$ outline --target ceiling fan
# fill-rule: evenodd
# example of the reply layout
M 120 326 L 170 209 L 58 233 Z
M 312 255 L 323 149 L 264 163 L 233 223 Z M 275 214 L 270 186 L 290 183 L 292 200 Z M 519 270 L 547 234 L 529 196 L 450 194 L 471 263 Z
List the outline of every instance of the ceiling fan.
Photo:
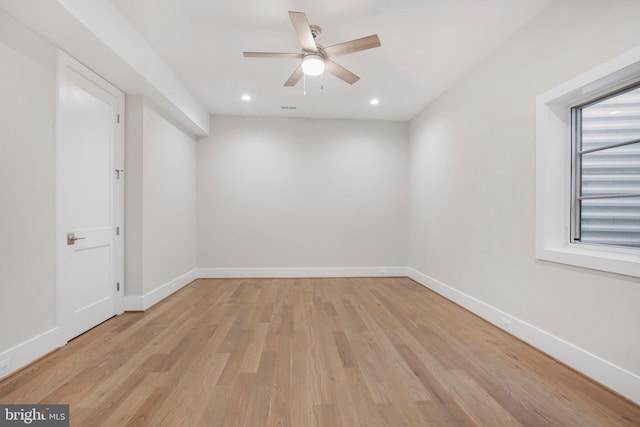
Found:
M 359 80 L 358 76 L 333 61 L 333 57 L 341 56 L 381 46 L 380 40 L 377 35 L 373 35 L 333 45 L 328 47 L 324 47 L 316 42 L 316 38 L 321 34 L 321 27 L 309 24 L 305 13 L 289 11 L 289 17 L 299 38 L 302 49 L 301 53 L 250 52 L 243 52 L 245 58 L 269 58 L 300 59 L 301 63 L 285 83 L 284 86 L 295 86 L 304 75 L 315 76 L 323 74 L 325 70 L 349 84 L 353 84 Z

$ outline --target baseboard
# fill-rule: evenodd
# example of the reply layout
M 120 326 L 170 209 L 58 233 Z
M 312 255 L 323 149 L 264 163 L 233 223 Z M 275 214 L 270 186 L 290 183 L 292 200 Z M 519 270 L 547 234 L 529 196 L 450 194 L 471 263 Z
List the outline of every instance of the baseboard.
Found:
M 0 354 L 0 363 L 3 369 L 0 373 L 0 379 L 9 375 L 56 349 L 67 343 L 62 338 L 61 330 L 57 327 L 51 329 L 5 351 Z M 8 361 L 6 365 L 2 362 Z
M 198 269 L 194 269 L 141 296 L 125 296 L 124 299 L 125 311 L 144 311 L 171 295 L 198 278 Z
M 202 268 L 198 269 L 198 277 L 203 278 L 305 278 L 340 277 L 403 277 L 407 275 L 407 271 L 405 267 L 328 267 L 326 268 Z
M 407 275 L 415 281 L 461 306 L 560 361 L 634 402 L 640 405 L 640 376 L 636 375 L 551 334 L 462 292 L 411 268 L 407 268 Z
M 335 268 L 205 268 L 195 269 L 169 282 L 142 296 L 124 296 L 124 303 L 125 311 L 144 311 L 198 278 L 304 278 L 327 277 L 403 277 L 407 275 L 406 267 L 337 267 Z

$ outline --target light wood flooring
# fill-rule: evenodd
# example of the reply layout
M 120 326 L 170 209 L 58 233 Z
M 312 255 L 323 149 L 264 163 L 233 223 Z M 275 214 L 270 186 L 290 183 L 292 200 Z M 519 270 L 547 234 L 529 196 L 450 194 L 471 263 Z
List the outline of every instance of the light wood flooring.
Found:
M 71 426 L 260 426 L 326 427 L 351 426 L 640 426 L 640 408 L 605 389 L 407 278 L 351 278 L 347 279 L 242 279 L 198 280 L 145 313 L 127 313 L 99 325 L 38 362 L 0 382 L 0 403 L 69 403 L 71 410 Z

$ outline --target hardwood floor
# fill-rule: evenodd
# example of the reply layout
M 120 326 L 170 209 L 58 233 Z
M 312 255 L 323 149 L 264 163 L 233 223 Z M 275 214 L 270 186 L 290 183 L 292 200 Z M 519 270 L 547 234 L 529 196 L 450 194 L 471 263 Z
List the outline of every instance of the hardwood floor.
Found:
M 71 425 L 227 426 L 368 426 L 640 426 L 640 408 L 614 394 L 407 278 L 343 279 L 244 279 L 198 280 L 146 313 L 128 313 L 103 323 L 38 362 L 0 382 L 0 403 L 69 403 L 71 410 Z

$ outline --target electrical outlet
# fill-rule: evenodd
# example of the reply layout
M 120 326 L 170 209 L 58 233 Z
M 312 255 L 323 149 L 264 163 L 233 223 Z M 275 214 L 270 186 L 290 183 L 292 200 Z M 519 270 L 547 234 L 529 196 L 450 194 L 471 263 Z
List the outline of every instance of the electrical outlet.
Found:
M 228 270 L 225 270 L 223 273 L 224 277 L 231 277 L 232 275 L 232 271 Z
M 10 369 L 10 359 L 6 359 L 1 361 L 0 362 L 0 377 L 1 377 L 8 373 Z
M 511 329 L 511 320 L 506 317 L 502 317 L 500 326 L 505 330 L 510 331 Z

